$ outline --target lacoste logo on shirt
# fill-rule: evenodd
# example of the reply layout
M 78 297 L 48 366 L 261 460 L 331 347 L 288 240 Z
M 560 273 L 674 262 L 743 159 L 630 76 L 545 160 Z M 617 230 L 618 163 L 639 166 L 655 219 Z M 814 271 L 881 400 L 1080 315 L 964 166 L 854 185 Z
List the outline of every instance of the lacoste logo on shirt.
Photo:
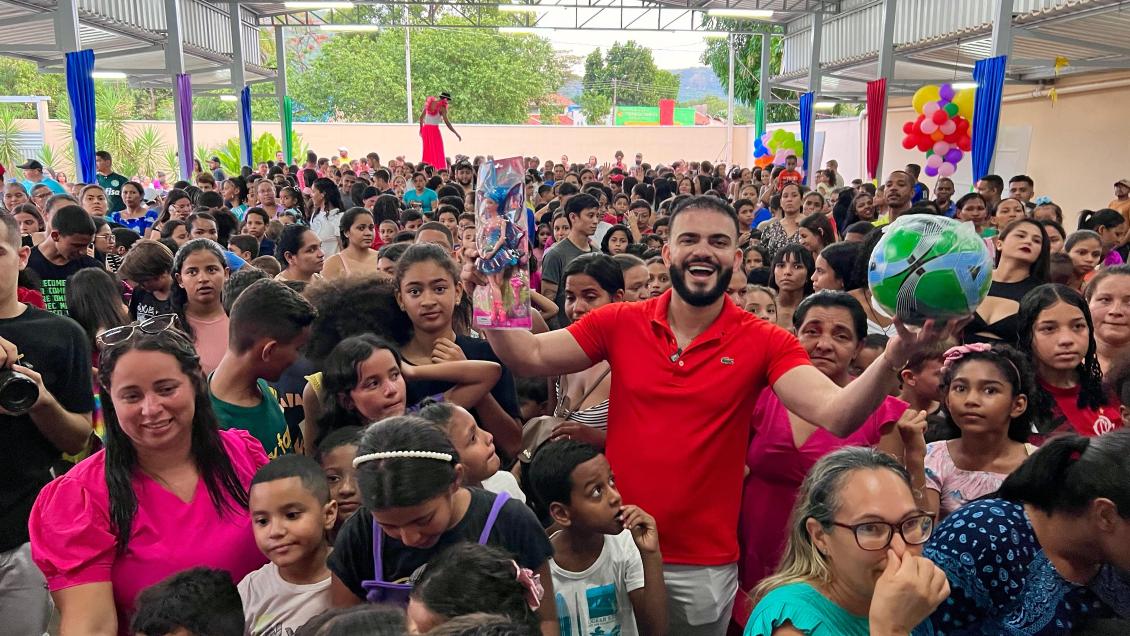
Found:
M 720 361 L 721 361 L 721 364 L 729 366 L 734 364 L 734 359 L 730 357 L 722 357 Z

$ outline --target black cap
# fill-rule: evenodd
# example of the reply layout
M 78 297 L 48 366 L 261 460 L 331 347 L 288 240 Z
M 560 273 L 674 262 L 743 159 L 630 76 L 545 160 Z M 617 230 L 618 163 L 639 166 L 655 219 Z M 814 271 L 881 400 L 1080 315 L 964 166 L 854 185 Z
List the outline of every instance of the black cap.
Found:
M 40 162 L 34 159 L 29 159 L 23 164 L 18 166 L 19 169 L 23 169 L 42 170 L 43 166 Z
M 452 98 L 449 92 L 445 91 L 442 91 L 439 96 L 440 98 L 448 101 L 452 101 Z
M 214 156 L 209 159 L 210 162 L 220 163 L 220 160 L 218 156 Z

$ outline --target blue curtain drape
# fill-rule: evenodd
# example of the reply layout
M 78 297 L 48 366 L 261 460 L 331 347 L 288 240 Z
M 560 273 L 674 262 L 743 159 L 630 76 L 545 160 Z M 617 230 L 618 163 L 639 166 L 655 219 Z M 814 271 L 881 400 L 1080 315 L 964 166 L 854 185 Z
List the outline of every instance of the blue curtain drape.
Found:
M 254 167 L 252 153 L 251 110 L 251 90 L 250 86 L 246 86 L 241 90 L 240 97 L 240 107 L 242 111 L 242 115 L 240 135 L 241 160 L 242 166 L 247 166 Z
M 997 139 L 1002 93 L 1007 63 L 1007 55 L 979 60 L 974 65 L 973 76 L 978 85 L 975 93 L 972 127 L 972 170 L 974 183 L 989 173 Z
M 800 112 L 800 121 L 802 148 L 803 154 L 803 167 L 805 179 L 809 180 L 809 160 L 812 140 L 811 138 L 814 113 L 814 100 L 815 94 L 810 91 L 801 95 L 799 100 Z
M 94 52 L 90 49 L 65 53 L 65 70 L 68 98 L 70 106 L 72 131 L 74 139 L 75 161 L 80 180 L 85 183 L 97 183 L 95 160 L 95 92 L 92 74 L 94 65 Z

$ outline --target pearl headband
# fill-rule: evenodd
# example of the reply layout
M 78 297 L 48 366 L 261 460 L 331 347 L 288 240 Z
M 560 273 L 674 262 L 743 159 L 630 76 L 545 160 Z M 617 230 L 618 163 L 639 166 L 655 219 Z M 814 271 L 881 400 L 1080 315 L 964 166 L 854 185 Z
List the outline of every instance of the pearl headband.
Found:
M 388 451 L 367 454 L 358 456 L 353 460 L 352 465 L 356 468 L 365 463 L 382 459 L 405 458 L 431 459 L 450 463 L 454 459 L 452 455 L 445 453 L 426 451 Z

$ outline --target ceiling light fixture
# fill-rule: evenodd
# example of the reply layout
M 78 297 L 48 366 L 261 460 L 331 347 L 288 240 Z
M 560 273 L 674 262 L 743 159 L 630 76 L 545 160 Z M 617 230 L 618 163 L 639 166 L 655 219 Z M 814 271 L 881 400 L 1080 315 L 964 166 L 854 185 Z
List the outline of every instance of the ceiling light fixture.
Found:
M 706 10 L 707 15 L 711 17 L 758 20 L 767 20 L 772 18 L 775 13 L 771 10 L 761 10 L 730 8 L 715 8 Z

